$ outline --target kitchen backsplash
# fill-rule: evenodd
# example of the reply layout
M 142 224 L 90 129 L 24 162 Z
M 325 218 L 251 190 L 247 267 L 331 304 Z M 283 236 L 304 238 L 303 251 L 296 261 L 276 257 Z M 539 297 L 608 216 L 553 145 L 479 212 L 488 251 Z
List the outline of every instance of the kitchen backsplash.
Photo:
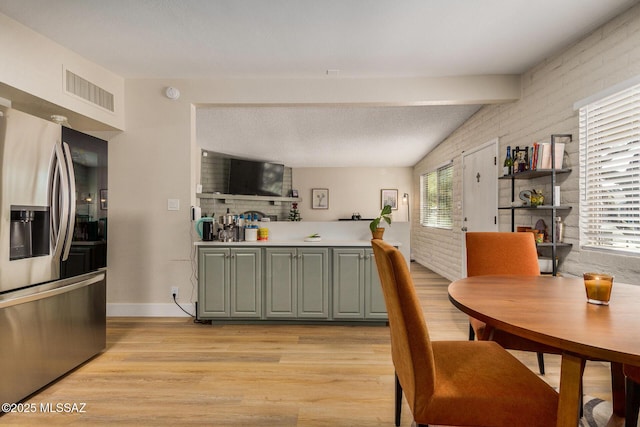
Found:
M 238 214 L 249 211 L 257 211 L 269 216 L 276 216 L 279 221 L 286 221 L 288 217 L 291 206 L 291 202 L 281 202 L 280 205 L 275 205 L 269 201 L 237 200 L 230 200 L 225 204 L 223 200 L 211 199 L 200 199 L 200 206 L 202 210 L 202 214 L 209 216 L 213 213 L 217 216 L 226 213 L 228 207 L 232 214 Z M 202 150 L 201 163 L 201 177 L 200 181 L 203 193 L 225 193 L 228 187 L 229 165 L 229 157 L 222 154 L 206 150 Z M 283 196 L 288 196 L 292 187 L 292 172 L 291 168 L 285 166 L 283 180 Z

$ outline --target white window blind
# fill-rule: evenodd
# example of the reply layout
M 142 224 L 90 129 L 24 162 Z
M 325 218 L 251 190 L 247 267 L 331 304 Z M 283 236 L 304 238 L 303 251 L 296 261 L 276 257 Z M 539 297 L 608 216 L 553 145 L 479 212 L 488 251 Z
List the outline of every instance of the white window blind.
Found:
M 582 106 L 579 113 L 580 139 L 580 240 L 582 246 L 640 254 L 640 83 L 614 94 Z
M 421 175 L 421 224 L 427 226 L 445 228 L 452 228 L 452 189 L 453 167 L 453 163 L 448 164 L 428 173 Z

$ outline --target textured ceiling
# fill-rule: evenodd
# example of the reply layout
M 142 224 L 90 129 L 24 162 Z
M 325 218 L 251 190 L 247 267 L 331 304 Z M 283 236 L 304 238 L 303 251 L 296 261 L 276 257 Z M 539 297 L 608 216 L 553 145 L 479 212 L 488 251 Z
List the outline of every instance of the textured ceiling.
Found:
M 347 77 L 432 76 L 494 74 L 518 74 L 634 4 L 634 0 L 243 0 L 0 0 L 0 11 L 87 58 L 126 78 L 235 77 L 321 77 L 330 69 L 341 70 L 339 75 Z
M 374 167 L 395 167 L 412 166 L 434 146 L 445 138 L 480 107 L 468 104 L 466 106 L 367 107 L 217 107 L 201 108 L 197 110 L 197 142 L 202 148 L 235 156 L 282 162 L 291 167 L 332 167 L 351 166 Z
M 637 0 L 191 0 L 0 0 L 0 12 L 125 78 L 210 78 L 214 77 L 307 78 L 426 77 L 500 74 L 519 74 L 635 4 Z M 444 105 L 436 107 L 344 107 L 324 108 L 290 107 L 207 109 L 198 110 L 197 134 L 203 148 L 241 156 L 281 161 L 294 166 L 320 166 L 413 165 L 469 117 L 480 106 Z M 338 70 L 327 77 L 327 70 Z

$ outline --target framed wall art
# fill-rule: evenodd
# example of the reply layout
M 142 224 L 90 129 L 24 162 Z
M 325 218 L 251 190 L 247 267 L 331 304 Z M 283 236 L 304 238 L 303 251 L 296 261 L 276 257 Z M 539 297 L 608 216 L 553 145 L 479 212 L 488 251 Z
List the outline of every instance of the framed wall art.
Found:
M 312 191 L 312 209 L 328 209 L 329 203 L 329 190 L 321 188 L 313 188 Z
M 398 210 L 398 189 L 381 189 L 381 210 L 385 205 L 390 205 L 393 210 Z

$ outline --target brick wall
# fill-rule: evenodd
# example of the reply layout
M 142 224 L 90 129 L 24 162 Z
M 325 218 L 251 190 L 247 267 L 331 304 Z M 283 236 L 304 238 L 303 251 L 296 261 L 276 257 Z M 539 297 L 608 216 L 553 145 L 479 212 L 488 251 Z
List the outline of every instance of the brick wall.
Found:
M 616 280 L 631 282 L 636 281 L 640 270 L 638 258 L 584 250 L 579 248 L 579 234 L 578 181 L 579 175 L 578 152 L 578 113 L 573 108 L 574 103 L 606 88 L 640 74 L 640 6 L 635 6 L 565 49 L 549 57 L 522 75 L 522 95 L 519 101 L 507 104 L 485 106 L 417 164 L 414 169 L 414 194 L 419 194 L 419 176 L 450 159 L 454 159 L 454 222 L 452 230 L 431 229 L 413 223 L 411 246 L 415 260 L 452 280 L 462 276 L 462 225 L 460 211 L 457 207 L 461 200 L 461 153 L 498 137 L 501 156 L 505 156 L 506 146 L 530 146 L 533 142 L 547 140 L 554 133 L 571 133 L 574 141 L 566 146 L 567 164 L 573 171 L 567 176 L 561 176 L 559 182 L 562 187 L 562 203 L 574 206 L 565 219 L 565 242 L 572 243 L 573 248 L 560 266 L 561 272 L 578 275 L 587 270 L 602 268 L 616 273 Z M 541 188 L 548 197 L 551 190 L 544 179 L 540 179 L 519 183 L 516 194 L 522 189 Z M 510 182 L 501 179 L 499 186 L 499 206 L 509 205 L 510 197 Z M 499 226 L 501 231 L 510 231 L 510 212 L 500 211 Z M 517 217 L 516 224 L 533 226 L 538 217 L 524 214 Z M 419 218 L 419 200 L 412 207 L 412 218 Z
M 228 207 L 231 214 L 238 214 L 249 211 L 258 211 L 270 216 L 276 215 L 279 221 L 283 221 L 287 220 L 291 206 L 290 202 L 281 202 L 278 206 L 268 201 L 234 200 L 230 200 L 225 204 L 223 200 L 209 199 L 200 199 L 200 205 L 203 214 L 210 216 L 213 212 L 217 216 L 226 213 Z M 200 182 L 203 186 L 202 193 L 211 193 L 218 192 L 223 193 L 227 192 L 229 171 L 229 157 L 212 151 L 202 150 L 201 163 L 201 177 Z M 283 195 L 288 195 L 292 187 L 292 175 L 291 168 L 285 166 L 283 178 Z

